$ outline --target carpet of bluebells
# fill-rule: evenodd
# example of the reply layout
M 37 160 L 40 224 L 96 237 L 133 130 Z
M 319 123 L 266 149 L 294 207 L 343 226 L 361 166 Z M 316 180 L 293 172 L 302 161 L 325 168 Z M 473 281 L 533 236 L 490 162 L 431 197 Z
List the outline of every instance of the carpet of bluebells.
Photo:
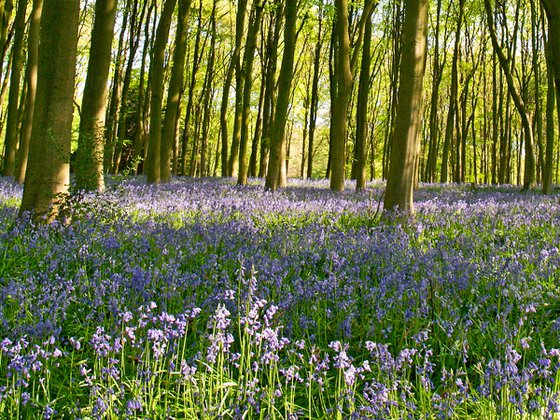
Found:
M 147 186 L 142 179 L 112 180 L 106 193 L 98 195 L 77 194 L 63 211 L 71 222 L 38 227 L 17 215 L 22 190 L 7 180 L 0 181 L 0 418 L 163 419 L 283 419 L 556 418 L 560 409 L 560 204 L 558 194 L 550 196 L 509 188 L 424 185 L 417 193 L 415 222 L 405 225 L 402 218 L 379 218 L 383 184 L 371 184 L 365 193 L 331 193 L 324 181 L 295 181 L 284 192 L 265 193 L 260 183 L 237 188 L 231 180 L 181 179 L 165 185 Z

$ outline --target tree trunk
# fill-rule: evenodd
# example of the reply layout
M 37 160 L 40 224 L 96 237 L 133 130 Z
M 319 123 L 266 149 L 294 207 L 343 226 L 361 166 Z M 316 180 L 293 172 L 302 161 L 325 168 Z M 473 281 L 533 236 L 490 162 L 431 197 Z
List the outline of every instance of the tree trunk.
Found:
M 146 166 L 147 182 L 158 184 L 161 180 L 161 137 L 162 121 L 163 81 L 165 69 L 165 52 L 176 0 L 166 0 L 161 14 L 155 39 L 150 70 L 151 88 L 150 129 Z
M 515 105 L 520 116 L 525 138 L 525 169 L 523 187 L 525 189 L 531 188 L 535 179 L 535 161 L 533 147 L 533 137 L 532 124 L 530 120 L 528 112 L 525 106 L 524 102 L 515 85 L 509 62 L 498 42 L 495 28 L 492 8 L 489 0 L 484 0 L 489 30 L 493 46 L 503 72 L 506 78 L 509 93 Z
M 241 45 L 243 36 L 245 16 L 247 4 L 247 0 L 240 0 L 237 5 L 236 26 L 235 46 L 233 50 L 231 60 L 226 75 L 223 89 L 220 113 L 220 121 L 222 141 L 222 170 L 221 168 L 222 177 L 226 177 L 230 175 L 228 160 L 228 139 L 227 114 L 230 88 L 234 73 L 236 69 L 239 65 Z
M 414 171 L 417 153 L 419 128 L 421 124 L 422 106 L 423 80 L 425 69 L 427 44 L 428 0 L 405 0 L 405 14 L 402 39 L 402 60 L 400 70 L 400 83 L 398 104 L 387 184 L 384 205 L 385 211 L 399 210 L 410 217 L 413 213 L 413 191 L 415 175 Z
M 317 41 L 315 47 L 315 51 L 313 69 L 313 78 L 312 87 L 309 116 L 308 151 L 307 174 L 307 178 L 313 178 L 313 167 L 314 145 L 316 126 L 319 96 L 319 82 L 321 62 L 321 56 L 323 48 L 323 36 L 322 32 L 323 14 L 324 14 L 321 1 L 318 18 Z
M 439 106 L 439 90 L 442 79 L 446 55 L 444 50 L 444 59 L 440 62 L 440 48 L 439 43 L 442 0 L 437 0 L 436 27 L 434 37 L 434 56 L 432 68 L 432 84 L 430 104 L 429 135 L 429 141 L 425 174 L 424 179 L 427 182 L 434 182 L 436 177 L 437 161 L 437 152 L 439 140 L 438 116 Z
M 161 142 L 161 165 L 160 169 L 162 182 L 168 182 L 171 178 L 171 167 L 172 147 L 176 140 L 176 131 L 178 121 L 185 62 L 189 12 L 191 0 L 179 0 L 177 29 L 172 64 L 171 76 L 168 89 L 166 112 L 163 123 L 163 128 Z
M 452 63 L 450 95 L 445 134 L 442 159 L 442 166 L 440 182 L 444 183 L 448 182 L 448 173 L 449 157 L 452 144 L 454 128 L 457 111 L 458 79 L 458 65 L 460 49 L 460 41 L 464 7 L 465 0 L 459 0 L 459 11 L 455 36 L 455 43 Z
M 146 62 L 148 58 L 148 52 L 151 46 L 150 37 L 150 24 L 152 12 L 156 8 L 152 2 L 147 13 L 144 31 L 144 38 L 146 41 L 143 47 L 140 71 L 138 82 L 138 100 L 136 112 L 137 129 L 134 137 L 133 146 L 133 170 L 136 175 L 143 172 L 145 149 L 147 142 L 148 135 L 147 122 L 147 118 L 150 100 L 149 95 L 149 86 L 145 89 Z M 154 25 L 155 27 L 155 18 Z
M 335 0 L 336 14 L 337 23 L 335 35 L 337 44 L 337 53 L 335 57 L 337 64 L 335 68 L 335 78 L 337 86 L 336 98 L 332 106 L 331 128 L 332 136 L 330 189 L 339 193 L 344 190 L 345 178 L 345 153 L 347 130 L 347 110 L 350 97 L 352 82 L 352 73 L 350 63 L 350 43 L 348 23 L 348 4 L 347 0 Z
M 267 38 L 267 44 L 265 57 L 266 79 L 266 86 L 264 102 L 262 136 L 260 149 L 259 178 L 266 178 L 268 167 L 270 151 L 270 141 L 276 106 L 276 73 L 278 58 L 278 46 L 280 42 L 280 38 L 283 20 L 283 4 L 281 0 L 276 0 L 273 14 L 271 16 L 271 21 Z
M 261 18 L 265 3 L 257 0 L 254 4 L 247 35 L 242 71 L 243 79 L 243 95 L 242 110 L 241 133 L 239 147 L 239 156 L 238 185 L 247 185 L 248 166 L 247 159 L 247 151 L 249 140 L 249 125 L 251 101 L 253 70 L 253 65 L 259 28 L 261 24 Z
M 208 133 L 210 125 L 210 121 L 212 112 L 211 100 L 213 89 L 212 89 L 214 78 L 214 68 L 216 48 L 216 37 L 212 36 L 206 74 L 203 89 L 204 94 L 203 103 L 204 118 L 203 121 L 203 134 L 201 140 L 200 167 L 200 176 L 207 176 L 208 166 L 207 162 L 210 158 L 207 153 L 208 143 Z M 214 0 L 213 5 L 211 19 L 211 29 L 212 33 L 216 33 L 216 18 L 217 0 Z
M 115 143 L 115 148 L 110 169 L 110 173 L 117 174 L 119 170 L 128 127 L 128 115 L 130 111 L 128 108 L 128 96 L 132 75 L 133 68 L 136 58 L 136 53 L 139 46 L 141 30 L 146 12 L 148 1 L 143 0 L 142 10 L 138 12 L 139 0 L 134 0 L 130 25 L 129 48 L 128 59 L 122 84 L 119 115 L 118 120 L 117 137 Z M 128 170 L 135 168 L 134 157 L 131 165 L 129 162 Z M 149 17 L 146 23 L 146 27 L 149 27 Z M 138 105 L 142 101 L 138 98 Z M 110 168 L 106 168 L 107 173 Z M 144 71 L 142 67 L 141 73 Z
M 285 165 L 282 158 L 285 145 L 285 133 L 287 116 L 293 76 L 296 34 L 297 8 L 297 0 L 286 0 L 285 5 L 284 52 L 280 72 L 278 84 L 278 96 L 271 138 L 270 156 L 265 186 L 266 190 L 276 191 L 279 187 L 281 171 L 281 166 Z
M 33 211 L 33 220 L 40 222 L 51 222 L 57 215 L 61 199 L 69 192 L 69 162 L 70 158 L 74 85 L 76 63 L 80 4 L 80 0 L 45 0 L 41 24 L 37 95 L 28 166 L 20 212 Z
M 16 172 L 16 155 L 18 147 L 19 133 L 19 123 L 20 119 L 19 110 L 20 88 L 21 75 L 23 66 L 23 43 L 25 28 L 25 19 L 28 0 L 19 0 L 14 23 L 15 28 L 12 47 L 12 58 L 10 84 L 8 98 L 8 103 L 6 127 L 4 159 L 3 166 L 3 175 L 13 177 Z
M 0 51 L 5 51 L 8 40 L 8 33 L 9 25 L 13 8 L 13 0 L 0 0 Z
M 547 194 L 551 193 L 552 187 L 553 158 L 554 142 L 554 97 L 556 97 L 557 115 L 560 124 L 560 0 L 541 0 L 544 9 L 547 17 L 548 25 L 548 41 L 546 46 L 547 62 L 548 89 L 547 102 L 547 124 L 546 159 L 544 175 L 543 176 L 543 191 Z M 554 95 L 554 87 L 557 89 Z
M 39 48 L 39 34 L 41 17 L 43 5 L 43 0 L 33 0 L 33 8 L 31 13 L 28 34 L 28 45 L 27 49 L 28 53 L 26 72 L 27 93 L 20 136 L 20 147 L 18 151 L 17 178 L 17 182 L 23 183 L 25 179 L 25 175 L 27 167 L 29 148 L 32 132 L 33 119 L 35 107 L 37 84 L 37 72 Z
M 114 67 L 110 92 L 111 92 L 106 116 L 104 162 L 104 169 L 107 173 L 111 171 L 116 144 L 116 126 L 118 115 L 119 105 L 121 102 L 123 82 L 122 77 L 122 71 L 125 55 L 125 37 L 129 21 L 130 7 L 130 0 L 127 0 L 123 14 L 122 20 L 122 24 L 119 35 L 118 43 L 113 66 Z
M 88 70 L 82 103 L 81 115 L 75 173 L 77 189 L 102 191 L 104 187 L 103 170 L 104 138 L 107 92 L 106 88 L 111 58 L 111 51 L 117 4 L 117 0 L 97 0 L 95 4 L 95 19 L 92 31 Z
M 366 22 L 365 31 L 365 39 L 363 47 L 362 58 L 358 91 L 358 99 L 356 115 L 356 141 L 354 153 L 354 158 L 356 186 L 356 191 L 361 191 L 366 189 L 366 173 L 367 141 L 368 133 L 367 129 L 368 123 L 368 99 L 370 87 L 371 47 L 372 23 L 371 18 Z

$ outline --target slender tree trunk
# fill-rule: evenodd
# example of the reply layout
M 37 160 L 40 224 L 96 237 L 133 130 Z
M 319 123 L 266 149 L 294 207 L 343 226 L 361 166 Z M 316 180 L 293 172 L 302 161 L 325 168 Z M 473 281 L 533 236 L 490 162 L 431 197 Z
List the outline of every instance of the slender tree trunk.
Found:
M 335 0 L 335 5 L 337 13 L 337 22 L 335 35 L 337 43 L 337 54 L 335 58 L 337 61 L 335 76 L 337 87 L 336 99 L 332 106 L 331 129 L 332 134 L 331 167 L 330 188 L 334 191 L 339 192 L 344 190 L 345 178 L 345 153 L 347 130 L 347 110 L 350 97 L 352 82 L 352 73 L 350 63 L 350 43 L 348 23 L 348 5 L 347 0 Z
M 73 107 L 74 82 L 76 65 L 80 0 L 45 0 L 41 23 L 37 94 L 36 99 L 36 110 L 34 118 L 28 165 L 20 212 L 33 211 L 34 221 L 50 222 L 56 217 L 62 197 L 68 194 L 69 186 L 69 168 Z
M 265 3 L 260 0 L 254 3 L 247 35 L 243 64 L 242 73 L 244 81 L 243 86 L 242 116 L 239 149 L 239 170 L 237 183 L 240 185 L 247 185 L 248 166 L 247 161 L 247 151 L 249 140 L 249 125 L 251 101 L 253 70 L 253 65 L 258 34 Z
M 319 96 L 319 82 L 321 63 L 321 56 L 323 48 L 324 39 L 322 31 L 323 19 L 323 12 L 322 3 L 321 1 L 318 18 L 317 41 L 315 47 L 315 51 L 313 69 L 313 77 L 309 116 L 308 151 L 307 174 L 307 178 L 313 178 L 313 165 L 314 147 L 318 106 Z
M 103 170 L 105 120 L 107 100 L 107 82 L 111 58 L 111 51 L 117 4 L 117 0 L 97 0 L 95 4 L 95 19 L 92 31 L 88 70 L 82 103 L 78 147 L 76 157 L 76 189 L 103 191 L 104 187 Z
M 548 91 L 547 100 L 547 135 L 545 173 L 543 176 L 543 189 L 546 194 L 550 193 L 552 189 L 553 156 L 554 144 L 554 96 L 556 97 L 557 115 L 560 126 L 560 0 L 541 0 L 548 22 L 548 41 L 546 46 L 547 60 Z M 555 87 L 555 96 L 554 91 L 553 87 Z
M 204 49 L 201 45 L 202 27 L 202 10 L 199 6 L 198 17 L 198 26 L 196 34 L 195 41 L 189 85 L 187 97 L 188 96 L 185 114 L 184 127 L 181 142 L 182 153 L 181 172 L 184 176 L 188 174 L 187 168 L 188 164 L 187 156 L 188 152 L 188 143 L 190 132 L 191 117 L 193 112 L 197 75 L 200 67 L 201 59 Z M 193 136 L 193 148 L 195 141 L 195 136 Z
M 368 126 L 368 99 L 370 87 L 371 47 L 372 25 L 371 19 L 368 19 L 365 28 L 365 39 L 363 47 L 362 58 L 358 91 L 358 101 L 356 115 L 356 139 L 354 165 L 355 163 L 356 187 L 356 191 L 361 191 L 366 189 L 366 169 Z
M 21 75 L 23 66 L 23 43 L 25 28 L 25 19 L 28 0 L 19 0 L 15 17 L 14 26 L 15 28 L 12 47 L 12 58 L 8 105 L 6 127 L 3 175 L 13 177 L 16 173 L 16 156 L 18 147 L 19 133 L 19 123 L 20 119 L 19 110 L 20 88 Z
M 27 49 L 28 54 L 26 72 L 27 92 L 20 137 L 20 147 L 18 151 L 17 180 L 20 183 L 24 183 L 27 166 L 35 106 L 37 86 L 37 73 L 40 23 L 43 5 L 43 0 L 34 0 L 29 25 Z
M 13 8 L 13 0 L 0 0 L 0 51 L 5 51 L 8 41 L 8 33 L 9 25 Z
M 124 61 L 125 37 L 129 21 L 130 5 L 130 0 L 127 0 L 122 19 L 122 25 L 119 36 L 117 49 L 114 62 L 114 68 L 111 87 L 110 91 L 111 93 L 107 109 L 105 133 L 104 168 L 107 172 L 111 171 L 116 144 L 116 127 L 119 105 L 121 102 L 123 82 L 122 77 L 122 69 Z
M 166 112 L 163 123 L 163 128 L 161 142 L 161 165 L 160 169 L 162 182 L 168 182 L 171 178 L 171 167 L 172 147 L 176 140 L 176 133 L 183 82 L 183 78 L 185 62 L 189 12 L 191 0 L 179 0 L 177 29 L 172 64 L 171 76 L 168 89 Z
M 162 122 L 163 82 L 165 67 L 165 52 L 174 10 L 176 4 L 176 0 L 166 0 L 161 14 L 156 35 L 150 68 L 151 90 L 150 131 L 146 166 L 147 182 L 156 184 L 161 181 L 161 136 Z
M 227 118 L 227 114 L 230 88 L 234 73 L 239 66 L 241 46 L 243 37 L 245 17 L 247 5 L 247 0 L 241 0 L 237 2 L 236 27 L 235 46 L 233 50 L 231 59 L 226 76 L 223 90 L 220 116 L 220 120 L 222 140 L 222 176 L 224 177 L 231 176 L 229 163 L 228 160 L 228 139 Z M 235 86 L 238 91 L 241 87 L 239 86 Z
M 284 53 L 283 55 L 279 78 L 278 98 L 276 108 L 271 139 L 270 157 L 266 179 L 265 190 L 277 191 L 280 183 L 281 166 L 285 164 L 282 157 L 282 152 L 285 145 L 285 136 L 287 115 L 293 76 L 295 48 L 296 34 L 297 8 L 297 0 L 286 0 L 285 5 Z
M 263 65 L 261 72 L 261 84 L 259 96 L 259 102 L 257 116 L 253 138 L 250 157 L 249 162 L 249 174 L 252 178 L 257 176 L 257 167 L 259 144 L 262 136 L 263 116 L 265 98 L 266 88 L 266 72 Z
M 536 141 L 538 148 L 537 171 L 537 175 L 539 179 L 543 178 L 544 174 L 545 158 L 544 154 L 545 152 L 543 142 L 543 121 L 541 85 L 541 69 L 539 61 L 539 56 L 538 52 L 540 47 L 538 38 L 540 30 L 541 21 L 537 11 L 536 0 L 530 0 L 531 16 L 532 63 L 532 65 L 534 75 L 535 115 L 535 121 Z
M 208 134 L 210 125 L 210 121 L 212 113 L 211 100 L 213 89 L 215 56 L 216 48 L 216 38 L 214 35 L 211 39 L 211 43 L 204 84 L 203 91 L 204 92 L 203 105 L 204 116 L 201 143 L 200 170 L 200 176 L 206 176 L 208 171 L 207 166 L 208 166 L 207 162 L 210 158 L 210 156 L 207 157 L 208 141 Z M 214 0 L 213 5 L 211 19 L 211 29 L 212 33 L 216 33 L 216 9 L 218 0 Z
M 437 0 L 436 27 L 434 37 L 434 54 L 432 70 L 432 85 L 430 105 L 429 134 L 429 141 L 426 168 L 424 177 L 427 182 L 434 182 L 436 176 L 438 139 L 439 139 L 438 119 L 439 103 L 439 89 L 443 74 L 443 69 L 445 62 L 445 54 L 443 62 L 440 62 L 440 49 L 439 44 L 441 12 L 442 4 L 442 0 Z
M 276 106 L 276 76 L 278 49 L 282 24 L 283 4 L 281 0 L 276 0 L 273 14 L 267 38 L 266 67 L 266 86 L 263 115 L 263 131 L 260 152 L 259 177 L 264 178 L 267 176 L 271 143 L 271 136 Z
M 145 15 L 148 1 L 144 0 L 141 11 L 138 11 L 139 0 L 134 0 L 130 25 L 129 49 L 128 59 L 123 80 L 121 93 L 120 106 L 118 121 L 117 136 L 115 144 L 115 149 L 112 160 L 111 174 L 118 174 L 122 156 L 123 148 L 128 127 L 128 115 L 130 111 L 128 105 L 128 95 L 132 76 L 133 68 L 136 58 L 136 53 L 139 46 L 141 30 Z M 145 25 L 149 28 L 149 18 Z M 135 165 L 133 160 L 132 166 Z
M 494 50 L 497 55 L 499 62 L 506 79 L 509 93 L 520 116 L 525 138 L 525 169 L 523 187 L 525 189 L 531 188 L 535 179 L 535 162 L 533 146 L 533 137 L 532 124 L 524 102 L 515 85 L 509 62 L 498 42 L 495 28 L 492 8 L 489 0 L 484 0 L 489 30 Z
M 140 73 L 139 75 L 138 100 L 136 112 L 137 128 L 133 143 L 133 167 L 135 175 L 143 171 L 144 163 L 145 148 L 148 136 L 147 123 L 147 117 L 150 100 L 149 95 L 149 87 L 145 89 L 145 69 L 148 56 L 148 52 L 151 46 L 150 37 L 150 24 L 152 12 L 155 7 L 152 2 L 147 13 L 144 31 L 144 37 L 145 41 L 142 53 Z M 154 24 L 155 26 L 155 17 Z
M 452 145 L 453 135 L 457 110 L 458 80 L 458 66 L 460 50 L 460 44 L 461 30 L 463 19 L 463 15 L 465 0 L 459 0 L 459 11 L 455 36 L 455 44 L 452 62 L 451 81 L 449 104 L 443 149 L 442 162 L 442 166 L 440 182 L 445 183 L 449 181 L 448 176 L 449 155 Z
M 408 215 L 412 215 L 414 211 L 413 204 L 414 171 L 417 153 L 419 128 L 421 124 L 423 81 L 425 70 L 427 46 L 428 0 L 405 0 L 405 13 L 402 42 L 402 61 L 400 71 L 400 79 L 398 106 L 387 185 L 384 204 L 385 211 L 398 210 Z

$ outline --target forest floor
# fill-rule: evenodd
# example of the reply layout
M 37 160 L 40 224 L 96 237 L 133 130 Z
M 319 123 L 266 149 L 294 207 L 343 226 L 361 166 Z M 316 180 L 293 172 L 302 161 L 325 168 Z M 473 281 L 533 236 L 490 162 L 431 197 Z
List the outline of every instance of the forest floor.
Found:
M 364 193 L 331 193 L 325 181 L 293 181 L 290 187 L 277 193 L 265 193 L 260 180 L 241 188 L 228 179 L 179 179 L 165 185 L 149 186 L 140 178 L 111 179 L 106 193 L 74 196 L 65 212 L 71 222 L 38 227 L 17 216 L 22 188 L 0 178 L 0 418 L 121 418 L 134 419 L 265 418 L 269 419 L 370 418 L 488 418 L 553 418 L 560 411 L 560 195 L 546 196 L 509 187 L 486 187 L 423 185 L 416 194 L 416 218 L 410 225 L 379 217 L 383 183 L 372 183 Z

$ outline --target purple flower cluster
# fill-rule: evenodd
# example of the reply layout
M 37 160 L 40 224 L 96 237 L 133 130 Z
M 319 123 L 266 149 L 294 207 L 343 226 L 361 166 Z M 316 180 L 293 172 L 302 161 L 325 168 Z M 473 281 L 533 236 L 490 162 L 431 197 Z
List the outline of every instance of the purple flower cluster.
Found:
M 331 193 L 324 182 L 299 182 L 277 194 L 263 193 L 262 186 L 234 187 L 231 180 L 179 180 L 158 187 L 148 186 L 138 178 L 110 185 L 106 195 L 84 195 L 75 201 L 71 225 L 32 226 L 28 221 L 13 222 L 21 189 L 0 180 L 0 406 L 24 407 L 47 417 L 182 416 L 161 411 L 201 408 L 210 416 L 270 413 L 282 406 L 282 416 L 324 417 L 334 415 L 380 418 L 429 417 L 452 418 L 458 413 L 491 417 L 488 412 L 476 411 L 494 407 L 496 416 L 553 415 L 557 410 L 558 343 L 560 339 L 558 304 L 560 269 L 560 205 L 557 198 L 506 189 L 424 186 L 418 194 L 416 221 L 411 227 L 374 217 L 383 186 L 375 183 L 367 193 Z M 74 393 L 66 399 L 55 399 L 62 387 Z M 309 404 L 310 396 L 325 395 L 317 404 Z

